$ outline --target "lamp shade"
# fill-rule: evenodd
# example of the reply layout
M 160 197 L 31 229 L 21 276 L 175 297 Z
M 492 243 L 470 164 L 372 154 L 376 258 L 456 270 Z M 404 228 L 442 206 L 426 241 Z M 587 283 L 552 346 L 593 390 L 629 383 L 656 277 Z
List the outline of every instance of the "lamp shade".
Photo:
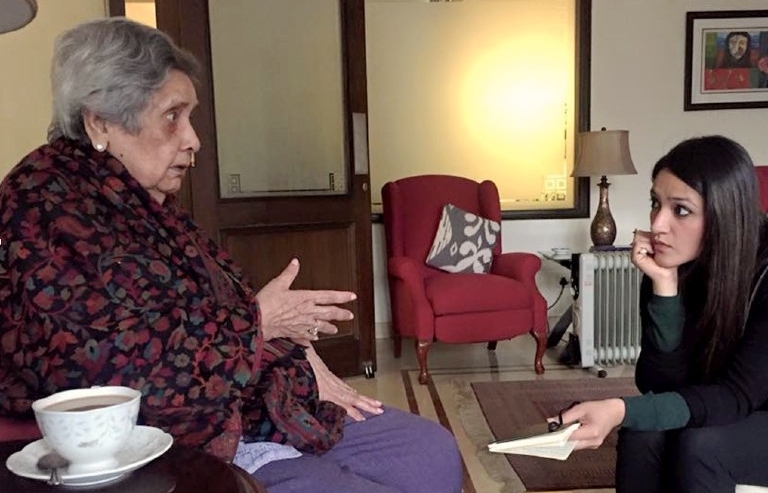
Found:
M 579 149 L 575 165 L 571 176 L 578 177 L 593 176 L 637 174 L 630 155 L 628 136 L 628 130 L 606 130 L 586 132 L 579 133 Z
M 35 16 L 37 12 L 37 4 L 35 0 L 0 0 L 0 33 L 10 32 L 21 28 L 30 22 Z

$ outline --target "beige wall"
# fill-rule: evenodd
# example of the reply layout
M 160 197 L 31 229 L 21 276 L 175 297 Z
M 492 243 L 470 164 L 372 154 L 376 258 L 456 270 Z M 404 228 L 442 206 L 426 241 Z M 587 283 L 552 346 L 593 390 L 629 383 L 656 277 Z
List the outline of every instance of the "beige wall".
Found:
M 762 109 L 683 112 L 683 78 L 685 11 L 733 9 L 733 1 L 722 0 L 593 0 L 591 112 L 593 128 L 622 128 L 630 130 L 630 144 L 638 175 L 611 177 L 611 208 L 618 227 L 617 245 L 629 243 L 632 229 L 647 226 L 649 177 L 654 162 L 677 141 L 695 135 L 721 133 L 739 140 L 750 152 L 757 163 L 768 164 L 768 147 L 765 143 L 765 121 L 768 110 Z M 50 104 L 48 73 L 53 38 L 58 32 L 82 20 L 104 15 L 104 0 L 39 0 L 39 17 L 21 31 L 0 35 L 0 60 L 3 76 L 0 80 L 0 176 L 5 175 L 22 156 L 45 140 Z M 558 246 L 582 250 L 589 246 L 589 219 L 529 220 L 505 221 L 503 225 L 503 246 L 505 251 L 536 251 Z M 373 225 L 374 286 L 377 323 L 390 320 L 385 268 L 382 225 Z M 561 267 L 546 261 L 538 279 L 544 295 L 551 303 L 556 297 L 559 277 L 565 274 Z M 739 0 L 738 9 L 765 9 L 765 0 Z M 566 295 L 551 312 L 562 312 L 569 301 Z M 597 188 L 593 180 L 591 205 L 593 211 L 597 195 Z
M 31 150 L 45 142 L 47 129 L 50 119 L 51 98 L 50 92 L 49 69 L 54 38 L 60 32 L 85 20 L 101 17 L 106 13 L 104 0 L 38 0 L 38 15 L 32 22 L 20 30 L 0 35 L 0 65 L 3 74 L 0 80 L 0 176 L 4 176 L 19 160 Z
M 765 9 L 767 0 L 593 0 L 592 37 L 591 121 L 593 131 L 601 127 L 629 129 L 631 151 L 638 175 L 610 177 L 610 206 L 618 228 L 616 244 L 628 244 L 633 228 L 648 227 L 650 172 L 656 160 L 679 141 L 693 136 L 719 133 L 735 139 L 744 145 L 758 164 L 768 164 L 768 149 L 765 132 L 768 109 L 699 111 L 683 112 L 685 16 L 686 11 Z M 524 251 L 535 252 L 556 247 L 570 247 L 576 251 L 588 249 L 590 219 L 503 221 L 503 251 Z M 374 282 L 376 322 L 390 321 L 385 264 L 383 227 L 374 224 L 373 233 Z M 552 262 L 545 262 L 536 281 L 550 304 L 554 301 L 559 290 L 558 279 L 568 272 Z M 565 295 L 549 314 L 562 313 L 570 301 L 570 295 Z M 593 216 L 597 197 L 597 180 L 593 179 L 590 208 Z M 385 335 L 382 328 L 377 328 L 377 336 Z

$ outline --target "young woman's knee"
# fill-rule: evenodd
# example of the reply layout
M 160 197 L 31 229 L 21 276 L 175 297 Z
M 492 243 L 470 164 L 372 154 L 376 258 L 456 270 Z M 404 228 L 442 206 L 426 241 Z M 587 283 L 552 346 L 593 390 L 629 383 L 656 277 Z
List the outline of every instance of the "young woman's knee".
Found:
M 702 428 L 690 428 L 681 431 L 678 438 L 678 455 L 682 466 L 686 463 L 699 464 L 706 464 L 713 461 L 717 461 L 720 454 L 728 452 L 724 448 L 727 441 L 723 435 L 724 431 L 722 427 L 706 427 Z
M 724 427 L 687 428 L 681 432 L 678 439 L 677 472 L 681 487 L 695 484 L 706 477 L 715 478 L 720 482 L 731 476 L 727 468 L 729 451 L 727 445 L 729 441 L 726 436 Z M 694 491 L 689 488 L 683 491 Z
M 634 431 L 620 428 L 617 450 L 616 477 L 616 492 L 621 493 L 645 493 L 665 491 L 667 479 L 667 468 L 664 461 L 665 456 L 666 436 L 665 432 L 655 431 Z

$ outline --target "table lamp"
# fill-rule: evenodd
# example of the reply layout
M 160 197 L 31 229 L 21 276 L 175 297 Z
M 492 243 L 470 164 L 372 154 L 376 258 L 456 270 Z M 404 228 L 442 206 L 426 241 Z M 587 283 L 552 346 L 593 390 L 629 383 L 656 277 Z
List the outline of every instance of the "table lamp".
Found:
M 6 33 L 20 29 L 30 23 L 37 13 L 37 2 L 34 0 L 0 0 L 0 34 Z
M 599 201 L 596 214 L 592 222 L 590 232 L 594 247 L 608 247 L 612 245 L 616 237 L 616 225 L 609 208 L 608 191 L 609 184 L 605 175 L 618 175 L 637 174 L 630 155 L 627 130 L 607 130 L 603 127 L 601 131 L 583 132 L 579 134 L 579 143 L 576 162 L 571 176 L 578 177 L 601 176 L 599 184 Z
M 21 28 L 30 22 L 35 16 L 37 12 L 37 4 L 35 0 L 0 0 L 0 33 L 4 33 L 14 31 Z

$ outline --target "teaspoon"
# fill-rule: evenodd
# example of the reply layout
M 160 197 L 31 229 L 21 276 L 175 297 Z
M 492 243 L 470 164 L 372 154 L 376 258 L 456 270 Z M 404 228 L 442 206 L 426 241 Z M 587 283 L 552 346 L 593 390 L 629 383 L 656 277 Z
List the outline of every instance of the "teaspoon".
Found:
M 60 478 L 58 472 L 59 469 L 69 465 L 69 461 L 56 452 L 52 452 L 44 455 L 39 458 L 36 465 L 39 470 L 46 472 L 50 471 L 51 474 L 49 479 L 47 480 L 47 484 L 52 485 L 57 485 L 61 484 Z

